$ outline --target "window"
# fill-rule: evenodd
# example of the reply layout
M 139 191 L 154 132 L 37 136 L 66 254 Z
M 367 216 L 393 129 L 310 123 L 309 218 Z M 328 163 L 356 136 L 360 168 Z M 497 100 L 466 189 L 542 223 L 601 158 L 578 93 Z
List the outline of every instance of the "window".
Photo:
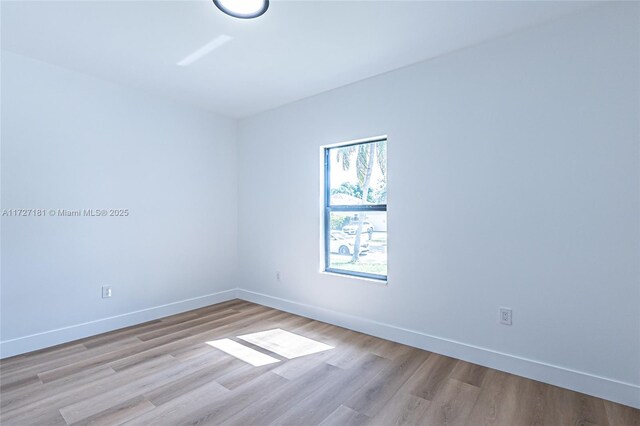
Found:
M 324 148 L 324 245 L 325 271 L 381 280 L 387 280 L 387 138 L 378 138 L 371 140 Z

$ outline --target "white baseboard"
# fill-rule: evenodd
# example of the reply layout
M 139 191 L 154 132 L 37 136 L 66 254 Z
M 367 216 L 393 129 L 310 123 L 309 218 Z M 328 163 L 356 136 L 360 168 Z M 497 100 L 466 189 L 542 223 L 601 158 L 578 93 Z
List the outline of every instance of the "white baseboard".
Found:
M 236 289 L 224 291 L 154 307 L 96 320 L 21 337 L 0 342 L 0 358 L 4 358 L 68 342 L 121 328 L 130 326 L 210 305 L 238 298 Z
M 375 336 L 470 362 L 609 400 L 640 409 L 640 386 L 567 368 L 467 344 L 392 325 L 289 300 L 241 289 L 229 290 L 75 325 L 0 342 L 0 359 L 60 344 L 198 308 L 238 298 Z
M 246 290 L 238 289 L 237 297 L 241 299 L 350 329 L 356 331 L 441 354 L 502 371 L 609 400 L 640 409 L 640 386 L 567 368 L 463 343 L 400 327 L 288 300 Z

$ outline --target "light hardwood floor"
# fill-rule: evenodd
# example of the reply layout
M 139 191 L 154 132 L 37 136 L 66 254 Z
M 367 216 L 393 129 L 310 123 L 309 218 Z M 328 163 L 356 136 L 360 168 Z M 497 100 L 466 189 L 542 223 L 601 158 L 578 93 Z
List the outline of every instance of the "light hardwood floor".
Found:
M 441 425 L 640 425 L 640 410 L 377 338 L 240 300 L 235 300 L 4 360 L 0 364 L 0 421 L 3 425 L 132 424 L 317 425 L 385 425 L 408 424 Z M 240 340 L 238 335 L 280 328 L 335 347 L 330 350 L 289 360 Z M 205 342 L 228 337 L 281 361 L 256 368 L 210 346 Z

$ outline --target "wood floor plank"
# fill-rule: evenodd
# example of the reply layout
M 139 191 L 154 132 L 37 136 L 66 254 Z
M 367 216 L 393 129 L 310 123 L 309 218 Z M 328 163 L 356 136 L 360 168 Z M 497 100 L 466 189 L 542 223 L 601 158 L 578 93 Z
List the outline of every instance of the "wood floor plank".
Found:
M 0 361 L 0 423 L 4 426 L 88 424 L 108 425 L 125 423 L 138 425 L 215 424 L 259 426 L 269 424 L 314 425 L 506 425 L 561 425 L 640 426 L 640 410 L 382 339 L 237 299 L 137 325 Z M 289 359 L 243 341 L 238 336 L 277 328 L 333 346 L 326 351 Z M 217 339 L 229 339 L 278 359 L 278 363 L 255 367 L 207 344 Z
M 209 394 L 207 398 L 201 398 L 199 404 L 193 404 L 194 395 L 202 394 L 201 388 L 197 389 L 189 394 L 191 398 L 189 404 L 185 407 L 167 412 L 163 412 L 160 417 L 146 418 L 139 418 L 138 423 L 141 419 L 145 424 L 220 424 L 248 406 L 254 401 L 271 392 L 277 391 L 281 387 L 287 384 L 288 380 L 270 372 L 266 372 L 252 381 L 232 391 L 220 392 L 213 394 Z
M 2 397 L 0 399 L 0 412 L 13 408 L 16 404 L 21 402 L 25 400 L 25 396 L 29 396 L 37 393 L 42 391 L 43 385 L 40 381 L 32 383 L 18 387 L 13 390 L 7 391 L 1 393 Z
M 319 424 L 348 399 L 355 394 L 386 367 L 391 361 L 376 355 L 365 353 L 355 366 L 348 370 L 336 380 L 320 388 L 317 392 L 305 399 L 278 418 L 271 424 L 282 425 L 303 425 Z
M 371 417 L 375 416 L 378 412 L 409 379 L 424 362 L 426 361 L 430 354 L 423 351 L 411 350 L 397 357 L 386 366 L 375 378 L 365 385 L 361 391 L 354 395 L 344 404 L 358 412 Z
M 180 377 L 175 380 L 154 389 L 144 394 L 147 399 L 157 406 L 170 402 L 178 397 L 183 395 L 208 383 L 216 380 L 223 375 L 229 372 L 244 366 L 242 362 L 233 358 L 229 357 L 220 360 L 195 371 L 194 372 Z
M 555 419 L 559 419 L 560 421 L 573 422 L 580 425 L 589 425 L 608 426 L 609 423 L 605 406 L 603 400 L 587 395 L 548 385 L 535 381 L 518 378 L 520 380 L 526 380 L 527 384 L 521 387 L 528 388 L 535 387 L 537 390 L 536 395 L 543 395 L 543 404 L 540 408 L 536 418 L 542 418 L 546 424 Z
M 185 424 L 180 420 L 191 412 L 199 408 L 208 406 L 214 400 L 224 400 L 232 392 L 213 381 L 197 388 L 178 397 L 167 403 L 158 406 L 154 409 L 121 424 L 126 425 L 172 425 Z
M 351 367 L 359 360 L 363 353 L 367 352 L 365 349 L 367 342 L 371 340 L 373 337 L 363 334 L 355 333 L 348 340 L 336 344 L 336 346 L 340 347 L 340 350 L 332 353 L 327 361 L 328 363 L 341 368 L 346 369 Z
M 171 325 L 161 320 L 153 320 L 140 325 L 127 327 L 102 334 L 97 336 L 91 337 L 81 340 L 82 344 L 88 349 L 97 347 L 119 341 L 126 337 L 137 337 L 135 335 L 150 331 L 162 329 Z M 170 323 L 178 323 L 184 321 L 183 317 L 179 318 L 172 318 Z M 195 316 L 195 314 L 191 314 L 191 316 Z
M 371 336 L 372 337 L 364 348 L 364 350 L 387 359 L 394 360 L 399 357 L 403 357 L 407 353 L 416 352 L 415 348 L 405 345 Z M 423 351 L 419 351 L 425 354 L 429 354 L 429 352 Z
M 278 364 L 272 364 L 256 367 L 245 363 L 243 366 L 228 372 L 216 380 L 219 384 L 232 391 L 246 383 L 248 383 L 274 369 Z
M 417 425 L 426 424 L 424 420 L 432 402 L 409 394 L 401 393 L 397 393 L 368 423 L 369 425 L 382 426 Z
M 468 424 L 483 425 L 489 426 L 494 425 L 504 425 L 513 424 L 518 418 L 518 384 L 510 374 L 494 370 L 488 370 L 481 385 L 482 391 L 472 410 L 468 419 Z M 527 401 L 528 405 L 532 401 Z
M 546 416 L 550 415 L 550 419 L 562 414 L 559 410 L 561 406 L 549 393 L 551 387 L 538 382 L 525 379 L 514 375 L 510 375 L 509 380 L 512 390 L 516 395 L 514 404 L 517 408 L 513 418 L 521 420 L 531 424 L 543 424 L 547 423 Z M 526 400 L 528 403 L 524 405 L 519 404 L 518 401 Z
M 341 404 L 339 407 L 320 423 L 320 426 L 342 426 L 346 425 L 353 426 L 367 425 L 370 419 L 365 415 Z
M 44 398 L 39 399 L 36 403 L 28 404 L 7 412 L 2 411 L 3 424 L 19 424 L 23 421 L 39 420 L 41 424 L 47 424 L 41 418 L 46 417 L 51 408 L 57 410 L 63 407 L 71 405 L 90 398 L 106 394 L 113 389 L 130 383 L 132 376 L 142 377 L 151 375 L 161 372 L 177 362 L 174 358 L 166 357 L 139 366 L 125 374 L 115 374 L 96 379 L 89 376 L 89 380 L 84 380 L 79 383 L 70 383 L 66 386 L 57 386 L 61 381 L 53 382 L 48 385 L 50 390 Z
M 195 327 L 190 330 L 185 330 L 171 334 L 165 337 L 155 339 L 144 343 L 150 345 L 147 347 L 141 347 L 137 353 L 129 354 L 115 361 L 121 367 L 131 364 L 136 364 L 138 360 L 152 358 L 157 354 L 169 354 L 183 347 L 197 344 L 201 344 L 227 336 L 231 332 L 238 334 L 260 330 L 261 324 L 268 326 L 273 323 L 277 323 L 290 315 L 285 313 L 272 310 L 261 309 L 259 313 L 232 319 L 224 318 L 220 319 L 201 325 Z
M 74 342 L 66 344 L 60 345 L 51 348 L 47 348 L 40 350 L 0 360 L 0 374 L 6 374 L 17 369 L 23 369 L 34 365 L 38 365 L 47 359 L 62 357 L 76 353 L 86 351 L 86 347 L 80 343 Z
M 450 377 L 468 384 L 476 386 L 481 386 L 488 369 L 479 365 L 470 363 L 463 361 L 458 361 L 455 366 L 451 373 Z
M 246 327 L 250 327 L 256 318 L 266 319 L 282 315 L 277 312 L 267 311 L 252 317 L 247 317 L 234 323 L 235 318 L 222 318 L 184 330 L 172 333 L 159 338 L 133 345 L 129 345 L 117 351 L 112 351 L 68 365 L 49 370 L 39 374 L 40 379 L 44 382 L 52 381 L 74 373 L 82 369 L 117 361 L 120 366 L 137 362 L 137 360 L 152 357 L 159 352 L 163 353 L 177 348 L 186 343 L 194 343 L 202 340 L 207 340 L 226 330 L 230 327 Z
M 205 343 L 198 342 L 198 343 L 190 345 L 185 345 L 177 349 L 167 352 L 171 355 L 180 360 L 186 360 L 203 355 L 203 354 L 208 353 L 215 351 L 215 348 Z
M 442 387 L 447 381 L 457 362 L 455 359 L 437 354 L 432 353 L 417 370 L 413 376 L 408 381 L 406 385 L 406 392 L 415 396 L 428 400 L 432 400 Z
M 31 375 L 0 384 L 0 393 L 9 393 L 14 390 L 18 389 L 22 387 L 27 386 L 34 384 L 40 384 L 42 383 L 40 379 L 36 373 Z
M 84 398 L 81 400 L 60 408 L 60 412 L 68 423 L 74 423 L 104 411 L 115 405 L 118 405 L 126 401 L 174 380 L 179 377 L 184 373 L 190 370 L 189 366 L 182 364 L 175 360 L 175 362 L 168 363 L 162 368 L 157 370 L 152 374 L 138 375 L 132 374 L 128 374 L 129 380 L 117 387 L 113 387 L 107 391 L 89 398 Z
M 1 401 L 2 405 L 1 411 L 3 415 L 31 404 L 41 404 L 43 400 L 54 395 L 64 394 L 66 392 L 80 388 L 88 384 L 93 384 L 102 379 L 116 374 L 116 372 L 108 366 L 100 366 L 93 369 L 83 370 L 60 381 L 55 383 L 40 384 L 35 387 L 31 386 L 21 388 L 11 393 L 3 393 Z
M 162 328 L 137 334 L 136 337 L 143 341 L 153 340 L 151 339 L 159 338 L 177 331 L 181 331 L 187 329 L 191 329 L 195 326 L 207 323 L 211 321 L 223 318 L 230 318 L 236 315 L 240 314 L 240 312 L 233 309 L 226 309 L 219 312 L 213 312 L 203 316 L 195 316 L 194 318 L 184 321 Z
M 334 380 L 340 373 L 338 367 L 322 363 L 318 364 L 315 363 L 315 368 L 302 377 L 292 381 L 286 386 L 280 388 L 276 391 L 268 393 L 262 398 L 257 401 L 247 405 L 244 409 L 220 424 L 230 425 L 243 425 L 268 424 L 276 419 L 289 409 L 300 403 L 304 399 L 318 391 L 324 385 Z
M 29 363 L 20 369 L 16 369 L 12 371 L 2 375 L 2 383 L 6 384 L 21 380 L 28 377 L 32 377 L 34 374 L 39 376 L 43 372 L 53 369 L 71 365 L 84 360 L 107 353 L 129 347 L 134 344 L 140 343 L 140 341 L 134 337 L 130 337 L 121 340 L 115 341 L 103 346 L 86 350 L 78 353 L 66 354 L 62 356 L 54 357 L 42 361 L 42 362 L 33 364 Z
M 19 426 L 32 425 L 42 426 L 43 425 L 68 425 L 57 408 L 52 405 L 44 405 L 42 406 L 36 406 L 28 410 L 19 411 L 14 411 L 10 413 L 2 413 L 0 425 L 15 425 Z
M 216 313 L 232 310 L 236 307 L 255 307 L 256 305 L 237 299 L 202 308 L 147 322 L 140 325 L 136 325 L 80 340 L 87 348 L 95 347 L 126 336 L 137 335 L 156 332 L 160 335 L 169 334 L 168 328 L 196 319 L 200 319 Z
M 33 417 L 26 418 L 18 423 L 21 426 L 67 426 L 66 422 L 58 410 L 52 408 L 48 408 L 47 410 L 42 412 L 38 417 Z
M 307 321 L 297 321 L 295 325 L 287 327 L 287 331 L 300 335 L 302 335 L 309 338 L 332 346 L 342 343 L 342 333 L 344 329 L 328 324 L 307 319 Z
M 326 363 L 327 360 L 330 359 L 331 355 L 335 350 L 330 350 L 288 360 L 274 367 L 273 372 L 289 380 L 294 380 L 304 375 L 315 368 L 317 365 Z
M 78 342 L 89 348 L 100 346 L 121 339 L 126 336 L 133 336 L 144 333 L 161 330 L 171 326 L 185 322 L 195 318 L 201 318 L 209 314 L 231 309 L 236 306 L 245 306 L 247 302 L 235 298 L 234 300 L 211 306 L 178 314 L 168 317 L 149 321 L 138 325 L 134 325 L 80 340 Z
M 605 400 L 603 401 L 606 410 L 608 421 L 611 426 L 640 426 L 640 410 L 630 407 L 624 406 Z
M 480 394 L 481 388 L 453 379 L 448 379 L 444 385 L 432 400 L 425 414 L 421 419 L 422 424 L 431 425 L 467 425 L 472 410 Z
M 102 411 L 80 421 L 70 424 L 74 426 L 86 426 L 93 425 L 108 426 L 120 424 L 137 417 L 156 408 L 152 403 L 143 397 L 138 396 L 119 404 L 114 405 Z

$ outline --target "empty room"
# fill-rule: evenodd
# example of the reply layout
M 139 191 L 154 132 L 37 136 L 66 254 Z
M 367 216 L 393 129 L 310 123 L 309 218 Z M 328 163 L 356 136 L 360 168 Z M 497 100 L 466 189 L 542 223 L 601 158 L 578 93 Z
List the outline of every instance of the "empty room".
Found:
M 0 423 L 7 426 L 92 425 L 354 425 L 503 426 L 548 425 L 640 426 L 640 1 L 114 0 L 0 0 L 1 49 L 0 66 L 0 221 Z

